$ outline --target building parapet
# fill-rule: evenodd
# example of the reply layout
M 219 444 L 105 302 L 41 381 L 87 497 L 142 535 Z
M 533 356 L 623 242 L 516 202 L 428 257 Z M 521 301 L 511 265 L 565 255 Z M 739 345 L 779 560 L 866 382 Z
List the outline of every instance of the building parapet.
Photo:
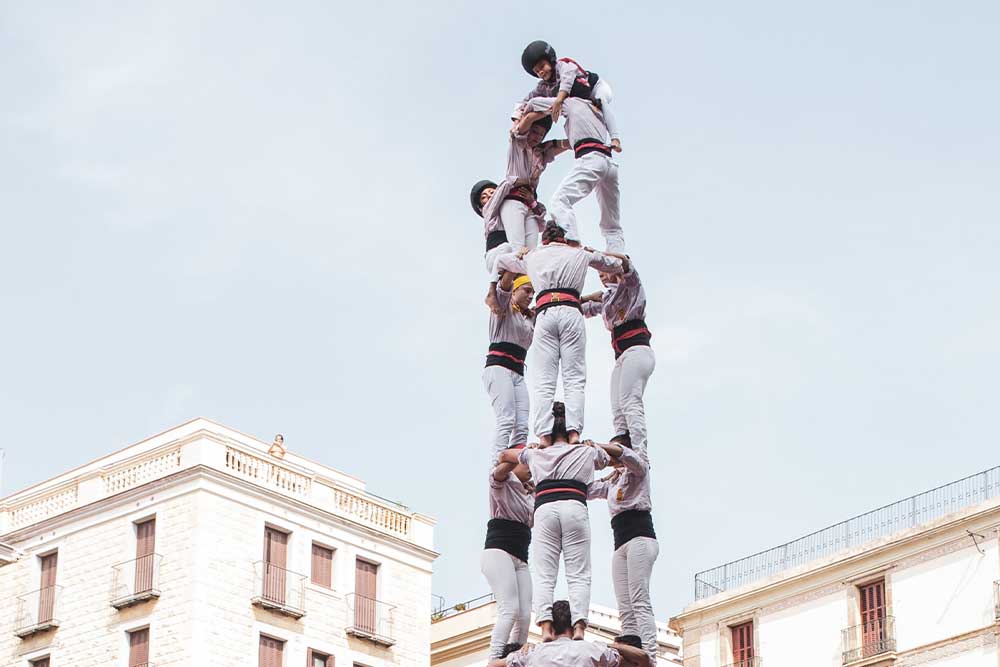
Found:
M 0 535 L 6 535 L 70 511 L 194 467 L 203 466 L 305 503 L 368 528 L 431 550 L 434 520 L 365 491 L 362 484 L 339 472 L 289 456 L 281 460 L 270 457 L 264 443 L 206 420 L 198 419 L 142 443 L 0 500 Z M 0 564 L 7 558 L 0 550 Z

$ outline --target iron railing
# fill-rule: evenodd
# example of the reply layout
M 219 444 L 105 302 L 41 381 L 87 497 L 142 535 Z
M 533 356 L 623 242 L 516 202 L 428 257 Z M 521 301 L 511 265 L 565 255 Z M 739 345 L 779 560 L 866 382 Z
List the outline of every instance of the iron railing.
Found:
M 994 621 L 1000 621 L 1000 580 L 994 582 Z
M 262 561 L 256 561 L 254 565 L 254 594 L 251 601 L 254 605 L 273 610 L 295 618 L 300 618 L 305 615 L 305 586 L 308 576 Z
M 62 586 L 49 586 L 17 597 L 18 607 L 15 625 L 15 635 L 22 638 L 59 626 L 60 622 L 58 618 L 59 607 L 62 590 Z
M 449 607 L 445 608 L 443 599 L 438 607 L 432 611 L 432 623 L 462 612 L 489 604 L 494 602 L 495 598 L 493 594 L 489 593 L 467 601 L 458 603 Z
M 150 554 L 131 560 L 113 566 L 113 576 L 111 600 L 111 606 L 120 609 L 160 595 L 159 584 L 159 573 L 162 556 L 158 554 Z
M 699 600 L 727 590 L 751 583 L 805 563 L 910 528 L 1000 495 L 1000 465 L 968 477 L 896 502 L 828 527 L 787 543 L 699 573 L 695 575 L 695 599 Z
M 368 597 L 353 593 L 346 596 L 348 620 L 347 634 L 367 639 L 386 646 L 391 646 L 396 642 L 393 633 L 393 614 L 395 607 L 387 603 Z
M 736 662 L 734 662 L 724 666 L 725 667 L 761 667 L 761 659 L 758 655 L 750 658 L 745 658 Z
M 897 650 L 893 615 L 870 619 L 860 625 L 846 628 L 842 631 L 843 661 L 844 666 L 856 661 Z

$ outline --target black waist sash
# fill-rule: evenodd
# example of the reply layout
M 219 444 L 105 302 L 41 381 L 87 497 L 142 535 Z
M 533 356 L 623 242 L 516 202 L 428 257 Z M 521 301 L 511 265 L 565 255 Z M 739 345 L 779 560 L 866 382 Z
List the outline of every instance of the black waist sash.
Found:
M 628 348 L 641 345 L 650 346 L 651 334 L 644 320 L 638 319 L 633 319 L 625 322 L 615 327 L 612 332 L 612 344 L 616 360 Z
M 584 138 L 574 143 L 574 150 L 575 158 L 580 158 L 589 153 L 595 152 L 599 152 L 611 158 L 611 151 L 609 146 L 599 139 L 593 138 Z
M 551 307 L 558 306 L 570 306 L 574 307 L 579 311 L 581 307 L 580 295 L 578 291 L 574 289 L 562 288 L 553 288 L 540 291 L 536 296 L 535 301 L 535 314 L 539 313 Z
M 526 354 L 526 349 L 513 343 L 503 342 L 499 342 L 490 344 L 485 364 L 486 367 L 495 366 L 502 366 L 520 375 L 524 376 L 524 369 Z
M 561 500 L 574 500 L 587 504 L 587 484 L 571 479 L 548 479 L 540 482 L 536 485 L 534 510 L 545 504 Z
M 626 510 L 612 517 L 611 521 L 614 537 L 614 546 L 616 550 L 634 538 L 643 537 L 656 538 L 650 511 L 646 510 Z
M 486 237 L 486 253 L 508 241 L 505 230 L 496 230 L 488 233 Z
M 527 525 L 520 522 L 498 518 L 490 519 L 487 525 L 487 533 L 484 548 L 488 549 L 493 548 L 502 550 L 526 563 L 528 562 L 529 547 L 531 539 L 531 530 Z

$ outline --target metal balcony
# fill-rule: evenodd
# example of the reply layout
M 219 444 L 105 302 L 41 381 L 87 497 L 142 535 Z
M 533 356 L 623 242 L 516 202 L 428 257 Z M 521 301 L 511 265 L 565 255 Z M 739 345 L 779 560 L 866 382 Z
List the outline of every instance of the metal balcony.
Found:
M 305 584 L 308 578 L 304 575 L 263 561 L 256 561 L 254 565 L 254 594 L 251 601 L 253 605 L 270 610 L 298 619 L 305 615 Z
M 754 656 L 756 657 L 746 658 L 726 665 L 723 667 L 761 667 L 761 658 L 758 656 Z
M 885 616 L 868 620 L 863 624 L 847 628 L 842 631 L 843 664 L 847 665 L 878 656 L 895 653 L 896 647 L 894 616 Z
M 57 615 L 63 586 L 50 586 L 17 597 L 18 606 L 15 625 L 15 635 L 23 639 L 33 635 L 60 627 L 60 622 Z
M 387 603 L 353 593 L 346 597 L 349 624 L 346 630 L 347 634 L 372 641 L 383 646 L 392 646 L 396 641 L 393 634 L 393 614 L 395 607 Z
M 994 620 L 1000 622 L 1000 581 L 994 581 Z
M 128 561 L 113 566 L 113 578 L 111 600 L 111 605 L 117 609 L 122 609 L 160 596 L 159 581 L 160 563 L 163 557 L 158 554 L 151 554 Z

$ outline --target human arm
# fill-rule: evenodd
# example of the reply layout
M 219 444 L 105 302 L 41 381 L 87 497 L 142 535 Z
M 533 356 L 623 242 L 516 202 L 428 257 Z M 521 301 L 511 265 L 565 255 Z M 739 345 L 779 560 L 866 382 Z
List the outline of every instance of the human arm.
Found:
M 608 648 L 618 653 L 621 659 L 621 664 L 627 667 L 653 667 L 653 662 L 649 655 L 642 649 L 627 645 L 616 643 L 611 643 Z
M 594 480 L 589 484 L 587 494 L 588 500 L 603 500 L 607 498 L 610 488 L 610 484 L 607 478 L 602 478 L 604 479 Z
M 603 314 L 603 304 L 599 302 L 588 301 L 581 299 L 581 311 L 585 318 L 590 318 Z
M 550 163 L 560 154 L 570 149 L 570 144 L 568 139 L 554 139 L 542 143 L 537 147 L 542 150 L 543 162 L 546 165 Z
M 503 464 L 510 464 L 511 469 L 519 463 L 521 462 L 520 455 L 525 450 L 518 450 L 506 449 L 501 451 L 497 461 L 498 465 Z
M 598 251 L 589 252 L 588 265 L 596 270 L 611 274 L 622 274 L 627 267 L 627 262 Z
M 591 446 L 604 451 L 609 457 L 617 459 L 622 456 L 624 448 L 620 445 L 616 443 L 604 444 L 600 443 L 596 443 L 590 440 L 585 440 L 584 444 Z
M 497 268 L 501 270 L 517 274 L 527 274 L 526 263 L 522 257 L 515 253 L 508 253 L 498 257 L 496 263 Z
M 649 468 L 647 463 L 631 448 L 620 447 L 622 453 L 615 457 L 624 465 L 627 470 L 638 478 L 645 477 L 648 473 Z
M 516 467 L 516 462 L 502 461 L 495 466 L 491 474 L 491 484 L 503 482 L 507 480 L 511 471 Z

